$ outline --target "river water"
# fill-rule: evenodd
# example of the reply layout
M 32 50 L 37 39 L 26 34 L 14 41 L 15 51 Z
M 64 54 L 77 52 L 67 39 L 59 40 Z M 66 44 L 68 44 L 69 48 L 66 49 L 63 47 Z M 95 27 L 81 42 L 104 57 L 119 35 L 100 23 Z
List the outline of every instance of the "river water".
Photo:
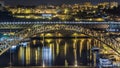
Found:
M 47 38 L 43 40 L 41 39 L 33 39 L 28 42 L 25 42 L 13 47 L 2 55 L 1 57 L 0 55 L 0 66 L 10 66 L 10 64 L 13 66 L 93 66 L 91 65 L 95 64 L 95 56 L 93 56 L 93 54 L 91 50 L 93 46 L 101 47 L 99 46 L 103 44 L 102 43 L 94 39 L 88 38 Z

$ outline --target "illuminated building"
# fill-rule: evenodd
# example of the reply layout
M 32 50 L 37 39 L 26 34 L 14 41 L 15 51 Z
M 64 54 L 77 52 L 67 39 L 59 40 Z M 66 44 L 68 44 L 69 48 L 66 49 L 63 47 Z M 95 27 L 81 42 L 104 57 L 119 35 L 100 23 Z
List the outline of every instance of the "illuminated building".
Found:
M 118 2 L 111 2 L 110 5 L 111 8 L 118 7 L 119 3 L 118 5 Z

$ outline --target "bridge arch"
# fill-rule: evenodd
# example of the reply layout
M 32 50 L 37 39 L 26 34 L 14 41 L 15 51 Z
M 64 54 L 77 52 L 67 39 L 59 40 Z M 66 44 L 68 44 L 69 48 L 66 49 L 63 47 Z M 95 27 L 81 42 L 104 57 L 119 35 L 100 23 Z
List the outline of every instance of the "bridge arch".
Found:
M 93 36 L 94 35 L 94 36 L 99 36 L 97 35 L 97 32 L 95 33 L 95 31 L 94 32 L 93 31 L 90 31 L 90 29 L 86 29 L 80 26 L 76 26 L 76 25 L 43 25 L 43 26 L 38 26 L 33 28 L 28 28 L 28 30 L 25 31 L 25 33 L 30 32 L 29 35 L 27 37 L 33 36 L 31 35 L 38 34 L 38 33 L 44 33 L 44 32 L 55 31 L 55 30 L 75 31 L 75 32 L 81 33 L 87 35 L 87 36 Z M 21 32 L 17 34 L 20 34 Z M 100 37 L 102 36 L 102 33 Z M 88 34 L 88 33 L 90 33 Z M 23 32 L 22 32 L 23 33 Z M 100 35 L 100 34 L 99 34 Z
M 107 35 L 106 33 L 99 33 L 96 31 L 85 28 L 77 25 L 58 25 L 54 24 L 52 25 L 33 25 L 33 26 L 26 29 L 15 34 L 13 37 L 23 37 L 19 40 L 15 39 L 11 42 L 10 43 L 11 46 L 16 44 L 20 42 L 20 41 L 30 37 L 37 34 L 49 31 L 58 30 L 64 30 L 68 31 L 69 30 L 79 32 L 93 38 L 97 39 L 97 40 L 102 42 L 112 49 L 118 54 L 120 55 L 120 54 L 119 50 L 120 46 L 119 42 L 116 41 L 108 37 L 103 37 Z
M 38 26 L 34 26 L 27 29 L 21 32 L 20 32 L 17 34 L 15 35 L 21 35 L 21 37 L 28 38 L 32 36 L 32 35 L 36 35 L 36 34 L 50 31 L 57 30 L 64 30 L 69 31 L 67 30 L 71 31 L 75 31 L 86 35 L 92 38 L 98 39 L 97 40 L 102 42 L 112 49 L 119 54 L 120 54 L 118 50 L 116 49 L 120 48 L 120 46 L 119 42 L 116 41 L 108 37 L 103 37 L 108 35 L 105 33 L 99 33 L 96 31 L 85 28 L 77 25 L 36 25 Z

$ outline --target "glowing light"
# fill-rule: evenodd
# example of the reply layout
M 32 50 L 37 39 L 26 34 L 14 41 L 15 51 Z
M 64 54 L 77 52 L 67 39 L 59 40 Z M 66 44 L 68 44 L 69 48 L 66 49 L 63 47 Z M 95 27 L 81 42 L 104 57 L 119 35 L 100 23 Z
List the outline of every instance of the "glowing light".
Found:
M 31 16 L 26 16 L 27 19 L 31 18 L 29 17 Z
M 59 44 L 56 40 L 57 49 L 56 50 L 58 56 L 59 53 Z
M 18 56 L 19 62 L 24 63 L 24 56 L 25 58 L 24 52 L 24 48 L 22 47 L 20 47 L 20 51 L 18 52 Z
M 43 32 L 41 35 L 40 33 L 40 36 L 44 36 Z
M 89 21 L 92 21 L 92 18 L 90 18 Z
M 48 43 L 52 42 L 52 39 L 46 39 L 45 41 Z
M 93 13 L 96 13 L 96 11 L 93 11 Z
M 10 47 L 13 49 L 14 49 L 17 47 L 15 46 Z
M 44 61 L 42 66 L 45 67 Z
M 29 27 L 28 31 L 32 30 L 30 29 Z
M 28 14 L 26 13 L 31 13 L 31 10 L 30 9 L 26 9 L 25 13 Z
M 95 20 L 100 21 L 104 21 L 104 19 L 102 18 L 98 18 Z
M 79 18 L 75 18 L 75 21 L 80 21 L 80 19 Z
M 77 60 L 75 60 L 75 65 L 73 66 L 77 67 L 78 65 L 77 64 Z
M 64 53 L 66 57 L 67 51 L 67 43 L 65 43 L 64 51 L 66 51 Z
M 79 65 L 75 64 L 74 66 L 77 67 Z
M 78 33 L 74 33 L 74 34 L 71 35 L 73 36 L 78 36 Z
M 11 31 L 10 35 L 14 35 L 16 33 L 12 32 Z
M 67 14 L 69 13 L 69 9 L 65 8 L 67 9 L 64 9 L 64 13 Z
M 68 63 L 66 59 L 65 62 L 65 66 L 68 66 Z
M 36 44 L 36 40 L 33 40 L 33 44 L 35 45 Z
M 37 65 L 38 61 L 37 63 L 38 58 L 38 52 L 39 51 L 35 50 L 35 60 Z
M 84 40 L 83 38 L 80 43 L 81 47 L 80 45 L 80 56 L 82 56 L 82 52 Z
M 5 32 L 3 35 L 7 35 Z
M 54 36 L 50 33 L 48 33 L 44 36 Z
M 30 55 L 31 50 L 30 47 L 27 47 L 26 50 L 26 64 L 30 64 L 31 59 L 29 58 L 31 58 Z
M 25 16 L 17 16 L 17 15 L 14 17 L 21 18 L 25 18 Z
M 42 50 L 42 60 L 43 58 L 42 62 L 43 60 L 43 65 L 41 66 L 45 67 L 46 64 L 51 64 L 52 56 L 52 52 L 50 48 L 48 47 L 44 47 Z
M 28 43 L 26 42 L 22 42 L 21 45 L 26 46 L 27 46 Z
M 62 34 L 60 33 L 58 33 L 58 36 L 62 36 Z

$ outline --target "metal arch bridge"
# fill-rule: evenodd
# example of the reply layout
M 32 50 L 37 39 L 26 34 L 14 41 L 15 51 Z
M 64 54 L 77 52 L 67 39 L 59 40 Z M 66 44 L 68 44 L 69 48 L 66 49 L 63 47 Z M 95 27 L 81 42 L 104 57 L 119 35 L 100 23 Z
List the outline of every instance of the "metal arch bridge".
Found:
M 13 36 L 11 38 L 14 40 L 5 40 L 1 42 L 0 49 L 0 55 L 1 55 L 9 49 L 10 47 L 19 43 L 23 40 L 39 33 L 41 33 L 54 30 L 69 30 L 79 32 L 84 34 L 88 36 L 96 39 L 102 42 L 112 49 L 113 49 L 114 52 L 118 55 L 120 55 L 120 41 L 117 41 L 111 37 L 104 37 L 108 35 L 107 33 L 102 33 L 92 30 L 79 26 L 75 25 L 56 25 L 52 24 L 54 25 L 33 25 L 33 26 L 23 30 L 17 33 Z

